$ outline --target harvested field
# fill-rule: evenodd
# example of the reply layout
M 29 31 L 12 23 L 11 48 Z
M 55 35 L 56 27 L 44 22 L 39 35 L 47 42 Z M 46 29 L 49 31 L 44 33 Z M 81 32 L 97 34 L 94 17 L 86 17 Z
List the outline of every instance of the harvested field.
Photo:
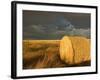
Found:
M 23 40 L 23 69 L 34 69 L 39 68 L 37 69 L 42 68 L 51 68 L 70 67 L 85 66 L 90 66 L 90 60 L 87 60 L 81 63 L 81 62 L 79 63 L 71 64 L 64 62 L 66 61 L 61 60 L 60 55 L 60 50 L 59 52 L 60 48 L 60 40 Z M 74 37 L 70 37 L 71 41 L 72 39 L 72 44 L 78 44 L 77 43 L 78 42 L 73 39 L 77 39 Z M 79 45 L 73 47 L 78 50 L 74 53 L 77 53 L 78 51 L 79 46 L 78 48 L 76 47 Z M 73 42 L 75 41 L 75 43 Z M 85 53 L 87 53 L 86 51 Z M 90 47 L 90 44 L 89 45 Z M 76 61 L 77 63 L 77 60 Z

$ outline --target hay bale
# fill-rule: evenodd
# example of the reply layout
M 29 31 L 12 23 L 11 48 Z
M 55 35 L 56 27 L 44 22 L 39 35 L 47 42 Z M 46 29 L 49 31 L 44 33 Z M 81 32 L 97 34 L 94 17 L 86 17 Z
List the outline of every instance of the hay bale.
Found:
M 84 37 L 70 37 L 70 39 L 72 43 L 74 51 L 74 63 L 77 63 L 75 64 L 81 63 L 86 61 L 90 61 L 90 43 L 89 39 L 88 39 Z
M 66 63 L 73 64 L 73 50 L 71 40 L 70 41 L 69 37 L 65 36 L 65 38 L 64 36 L 60 42 L 60 56 L 61 60 L 65 61 Z
M 63 37 L 60 43 L 60 56 L 61 60 L 65 61 L 67 64 L 78 64 L 86 61 L 90 61 L 90 43 L 88 39 L 84 37 L 69 37 L 65 36 L 64 39 Z

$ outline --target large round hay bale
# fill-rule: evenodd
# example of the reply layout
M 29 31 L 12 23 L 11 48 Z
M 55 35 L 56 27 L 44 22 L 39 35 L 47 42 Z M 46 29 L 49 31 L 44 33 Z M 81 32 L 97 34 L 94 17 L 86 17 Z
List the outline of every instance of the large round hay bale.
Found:
M 67 64 L 78 64 L 86 61 L 90 61 L 90 43 L 88 39 L 84 37 L 70 37 L 64 36 L 66 37 L 63 37 L 60 43 L 60 56 L 61 60 L 65 61 Z
M 73 49 L 71 41 L 69 38 L 70 37 L 65 36 L 65 38 L 64 36 L 60 42 L 60 56 L 61 60 L 65 61 L 66 63 L 73 64 Z

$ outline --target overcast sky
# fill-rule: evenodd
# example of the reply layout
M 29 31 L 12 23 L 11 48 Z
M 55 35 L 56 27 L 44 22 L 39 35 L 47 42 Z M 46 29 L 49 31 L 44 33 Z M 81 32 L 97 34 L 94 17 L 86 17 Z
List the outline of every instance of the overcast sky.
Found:
M 56 26 L 59 28 L 59 30 L 57 30 L 56 28 L 54 32 L 56 32 L 60 31 L 61 33 L 62 29 L 61 31 L 60 28 L 58 27 L 61 27 L 62 26 L 66 27 L 67 26 L 64 26 L 65 24 L 69 23 L 74 26 L 75 29 L 81 29 L 85 30 L 86 29 L 90 29 L 90 19 L 91 15 L 86 13 L 76 13 L 60 12 L 54 12 L 38 11 L 32 11 L 24 10 L 23 13 L 23 38 L 26 39 L 46 39 L 46 38 L 47 37 L 40 34 L 42 34 L 41 31 L 45 32 L 43 33 L 44 35 L 47 31 L 48 33 L 49 34 L 53 33 L 52 31 L 53 31 L 52 29 Z M 36 38 L 36 34 L 39 35 L 43 36 L 44 37 L 40 37 L 39 36 L 37 37 Z M 53 37 L 48 38 L 50 37 L 48 37 L 47 39 L 53 39 L 55 38 Z M 60 37 L 58 37 L 54 39 L 58 39 Z M 66 29 L 67 33 L 69 30 Z M 51 26 L 49 27 L 49 29 L 47 25 Z M 51 33 L 50 33 L 50 29 L 51 27 Z M 57 25 L 62 25 L 60 26 Z M 45 25 L 45 30 L 44 28 Z M 40 29 L 40 33 L 39 31 Z M 37 27 L 39 28 L 36 28 Z M 59 34 L 60 36 L 60 33 Z

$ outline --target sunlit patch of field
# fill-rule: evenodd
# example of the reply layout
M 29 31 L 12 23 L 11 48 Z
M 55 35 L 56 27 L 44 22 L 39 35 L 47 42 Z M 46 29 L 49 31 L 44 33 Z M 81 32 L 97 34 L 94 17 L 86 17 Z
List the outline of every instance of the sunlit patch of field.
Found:
M 65 62 L 60 59 L 59 51 L 60 45 L 60 40 L 23 40 L 23 69 L 34 69 L 39 68 L 37 69 L 42 68 L 55 68 L 60 67 L 77 66 L 77 65 L 69 65 L 65 63 Z M 79 66 L 83 66 L 88 65 L 89 62 L 85 62 L 87 63 L 78 64 L 78 67 Z

